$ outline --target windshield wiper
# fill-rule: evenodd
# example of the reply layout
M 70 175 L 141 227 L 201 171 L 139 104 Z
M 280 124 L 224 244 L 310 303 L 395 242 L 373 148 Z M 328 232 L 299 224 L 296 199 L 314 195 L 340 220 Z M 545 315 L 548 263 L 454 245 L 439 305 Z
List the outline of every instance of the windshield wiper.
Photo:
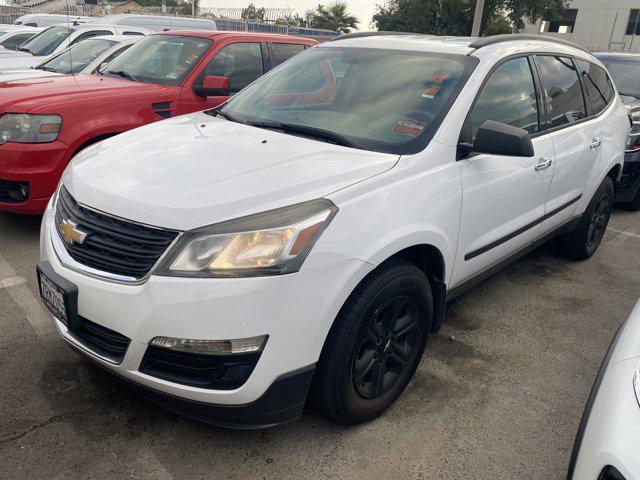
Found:
M 38 65 L 40 66 L 32 67 L 32 68 L 50 72 L 59 73 L 56 69 L 42 65 Z
M 285 133 L 297 134 L 330 143 L 356 149 L 364 149 L 364 147 L 344 136 L 334 132 L 310 126 L 272 122 L 249 122 L 249 124 L 255 127 L 268 129 L 279 130 Z
M 28 48 L 21 46 L 17 46 L 16 49 L 22 51 L 28 52 L 28 53 L 32 54 L 31 50 L 28 49 Z
M 209 115 L 218 116 L 219 116 L 229 121 L 230 121 L 247 125 L 249 125 L 249 123 L 238 118 L 228 113 L 224 112 L 220 109 L 216 108 L 205 112 L 203 112 Z
M 640 99 L 640 94 L 637 93 L 635 94 L 624 92 L 619 92 L 620 95 L 624 96 L 628 96 L 633 97 L 637 99 Z
M 125 71 L 121 70 L 115 71 L 107 70 L 106 73 L 109 74 L 114 74 L 129 80 L 136 81 L 137 83 L 138 79 L 136 77 L 129 73 Z

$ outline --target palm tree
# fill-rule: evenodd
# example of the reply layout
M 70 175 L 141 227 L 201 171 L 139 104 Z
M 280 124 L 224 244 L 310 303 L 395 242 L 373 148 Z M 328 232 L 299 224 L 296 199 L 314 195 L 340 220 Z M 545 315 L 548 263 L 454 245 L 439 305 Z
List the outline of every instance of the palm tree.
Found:
M 347 33 L 356 28 L 359 22 L 357 18 L 348 13 L 346 3 L 337 1 L 326 6 L 319 4 L 316 9 L 312 13 L 310 21 L 312 27 L 331 30 L 342 34 Z

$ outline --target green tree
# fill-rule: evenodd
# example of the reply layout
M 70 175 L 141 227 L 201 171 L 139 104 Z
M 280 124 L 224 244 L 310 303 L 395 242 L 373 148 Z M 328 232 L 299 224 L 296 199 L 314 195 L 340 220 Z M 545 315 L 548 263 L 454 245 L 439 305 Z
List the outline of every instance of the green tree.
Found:
M 359 22 L 357 18 L 349 14 L 346 3 L 337 1 L 326 6 L 319 4 L 314 11 L 305 13 L 305 16 L 309 21 L 310 26 L 317 28 L 326 29 L 341 33 L 348 33 L 353 29 L 357 28 Z
M 372 23 L 378 30 L 390 30 L 453 35 L 469 35 L 472 26 L 476 0 L 386 0 L 381 4 L 377 4 Z M 514 32 L 524 27 L 524 19 L 534 23 L 541 18 L 555 18 L 567 7 L 567 0 L 486 0 L 481 25 L 481 35 Z
M 264 7 L 258 8 L 251 2 L 247 7 L 242 10 L 241 14 L 241 18 L 245 20 L 255 20 L 264 21 L 266 16 L 266 11 Z

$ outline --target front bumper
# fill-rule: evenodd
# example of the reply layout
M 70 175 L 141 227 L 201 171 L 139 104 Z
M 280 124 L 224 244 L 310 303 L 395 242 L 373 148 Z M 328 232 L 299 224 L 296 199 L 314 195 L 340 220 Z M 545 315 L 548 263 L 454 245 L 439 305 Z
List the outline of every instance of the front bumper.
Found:
M 220 424 L 227 422 L 224 417 L 231 416 L 233 425 L 256 426 L 274 424 L 273 411 L 256 413 L 256 409 L 265 407 L 286 413 L 283 421 L 290 420 L 303 409 L 298 400 L 306 397 L 311 376 L 308 372 L 318 360 L 326 337 L 333 321 L 347 297 L 372 266 L 358 260 L 345 261 L 288 275 L 268 277 L 216 279 L 179 278 L 152 276 L 139 285 L 115 283 L 72 269 L 62 263 L 52 240 L 59 234 L 51 228 L 54 210 L 49 207 L 45 213 L 41 235 L 41 257 L 48 261 L 53 271 L 78 287 L 78 312 L 80 316 L 129 338 L 130 342 L 120 364 L 115 364 L 84 345 L 57 319 L 56 324 L 61 335 L 70 345 L 113 373 L 143 389 L 148 397 L 170 409 L 204 420 L 208 415 L 201 414 L 205 406 L 214 410 L 210 417 Z M 214 390 L 175 383 L 140 372 L 140 367 L 151 339 L 157 336 L 214 340 L 254 337 L 268 334 L 268 340 L 258 362 L 246 382 L 234 390 Z M 284 402 L 274 402 L 273 388 L 277 391 L 283 378 L 297 377 L 300 372 L 306 372 L 293 383 L 305 391 L 286 394 Z M 240 422 L 236 419 L 261 417 L 268 419 L 262 422 Z M 250 414 L 235 409 L 251 405 Z
M 620 180 L 616 186 L 616 192 L 615 201 L 619 203 L 628 203 L 632 201 L 640 188 L 640 151 L 636 152 L 626 152 L 624 165 L 622 175 Z
M 27 182 L 29 189 L 29 196 L 26 201 L 18 203 L 0 201 L 0 210 L 29 214 L 41 214 L 44 210 L 50 197 L 53 193 L 68 162 L 71 153 L 69 146 L 59 141 L 55 141 L 50 143 L 34 144 L 6 143 L 0 146 L 0 180 L 10 182 Z

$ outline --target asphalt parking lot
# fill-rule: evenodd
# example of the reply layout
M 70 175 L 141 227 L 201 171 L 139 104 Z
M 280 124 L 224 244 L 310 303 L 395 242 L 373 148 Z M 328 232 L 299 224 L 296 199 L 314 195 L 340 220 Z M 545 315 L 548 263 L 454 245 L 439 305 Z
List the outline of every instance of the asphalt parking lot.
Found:
M 351 429 L 334 425 L 309 409 L 300 422 L 260 431 L 230 431 L 186 419 L 155 407 L 65 347 L 38 301 L 34 267 L 38 257 L 39 218 L 0 214 L 0 478 L 212 478 L 229 479 L 334 478 L 563 479 L 581 413 L 599 364 L 617 327 L 628 316 L 640 294 L 640 215 L 618 210 L 613 215 L 605 241 L 593 259 L 578 264 L 558 256 L 549 248 L 544 246 L 450 304 L 443 330 L 433 338 L 415 378 L 399 401 L 380 419 Z

